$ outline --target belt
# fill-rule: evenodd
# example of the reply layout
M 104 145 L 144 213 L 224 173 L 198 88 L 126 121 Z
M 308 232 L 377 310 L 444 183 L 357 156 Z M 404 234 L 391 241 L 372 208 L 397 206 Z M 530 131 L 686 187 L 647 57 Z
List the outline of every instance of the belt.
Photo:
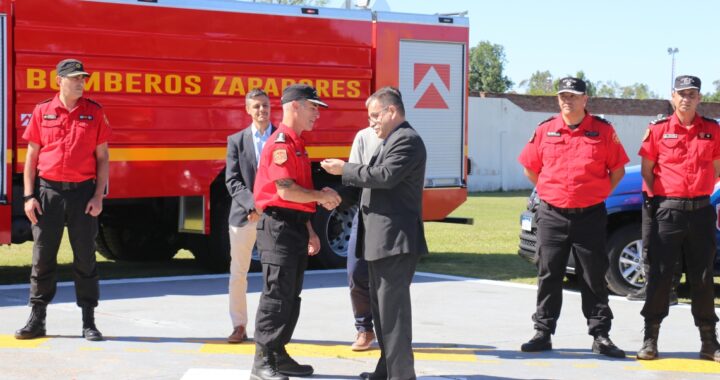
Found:
M 312 213 L 305 212 L 286 208 L 274 207 L 268 207 L 262 212 L 269 215 L 276 219 L 290 222 L 301 223 L 306 223 L 312 217 Z
M 599 208 L 604 205 L 604 201 L 597 204 L 586 207 L 578 208 L 562 208 L 554 206 L 542 200 L 541 199 L 541 203 L 545 204 L 549 208 L 558 212 L 565 214 L 580 214 L 594 210 Z
M 40 186 L 54 189 L 63 191 L 70 190 L 75 190 L 79 188 L 83 187 L 89 184 L 94 184 L 96 180 L 91 179 L 80 182 L 65 182 L 48 180 L 43 178 L 39 178 L 39 182 Z
M 692 211 L 708 206 L 710 203 L 710 196 L 704 196 L 692 198 L 685 198 L 671 197 L 657 196 L 653 198 L 657 203 L 658 207 L 670 209 L 680 210 L 687 211 Z

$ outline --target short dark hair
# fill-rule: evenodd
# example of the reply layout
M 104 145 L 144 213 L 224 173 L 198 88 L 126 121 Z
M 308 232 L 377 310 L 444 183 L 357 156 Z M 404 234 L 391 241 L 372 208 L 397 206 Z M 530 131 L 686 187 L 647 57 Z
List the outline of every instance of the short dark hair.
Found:
M 400 91 L 396 88 L 391 86 L 387 86 L 378 90 L 369 97 L 366 102 L 366 106 L 369 106 L 370 102 L 377 101 L 384 106 L 388 106 L 393 105 L 401 116 L 405 117 L 405 110 Z
M 247 93 L 245 98 L 246 102 L 250 101 L 254 98 L 261 96 L 266 96 L 269 100 L 269 97 L 266 92 L 259 88 L 254 88 Z

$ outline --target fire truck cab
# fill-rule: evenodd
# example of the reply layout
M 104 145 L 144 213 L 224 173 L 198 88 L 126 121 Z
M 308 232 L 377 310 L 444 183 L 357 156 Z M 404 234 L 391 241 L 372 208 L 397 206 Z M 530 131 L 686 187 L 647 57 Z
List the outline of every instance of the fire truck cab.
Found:
M 98 252 L 107 258 L 131 260 L 171 259 L 181 247 L 188 249 L 204 264 L 219 271 L 226 270 L 229 262 L 228 213 L 231 200 L 223 182 L 227 136 L 249 126 L 251 120 L 244 110 L 244 95 L 253 88 L 261 88 L 271 96 L 273 123 L 278 124 L 282 114 L 279 99 L 283 88 L 293 83 L 311 83 L 331 108 L 323 110 L 314 130 L 306 135 L 316 187 L 338 186 L 339 178 L 325 174 L 317 163 L 327 157 L 347 158 L 354 135 L 368 124 L 364 101 L 375 89 L 392 84 L 403 93 L 408 121 L 420 132 L 429 150 L 423 213 L 426 220 L 441 220 L 466 200 L 468 18 L 217 0 L 0 0 L 1 64 L 0 85 L 3 152 L 0 179 L 0 244 L 18 243 L 32 239 L 22 205 L 22 174 L 27 144 L 21 137 L 35 104 L 57 93 L 55 64 L 63 58 L 81 59 L 90 73 L 84 95 L 102 104 L 114 132 L 110 144 L 110 175 L 107 198 L 99 221 Z M 356 209 L 328 212 L 320 207 L 313 222 L 324 247 L 314 263 L 327 268 L 342 265 L 346 256 L 350 222 Z

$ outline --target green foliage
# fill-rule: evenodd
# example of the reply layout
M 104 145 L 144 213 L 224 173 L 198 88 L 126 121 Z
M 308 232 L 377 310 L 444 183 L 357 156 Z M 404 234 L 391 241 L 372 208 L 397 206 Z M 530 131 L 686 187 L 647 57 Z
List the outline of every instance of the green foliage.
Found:
M 480 41 L 476 47 L 471 48 L 470 53 L 470 66 L 469 87 L 471 91 L 503 93 L 507 91 L 513 86 L 513 82 L 507 76 L 503 75 L 504 67 L 507 61 L 505 57 L 504 47 L 497 44 L 493 44 L 488 41 Z
M 597 85 L 598 88 L 596 96 L 601 97 L 631 99 L 659 99 L 659 97 L 656 93 L 652 92 L 646 84 L 642 83 L 637 83 L 627 86 L 622 86 L 614 81 L 607 81 L 605 82 L 598 82 Z
M 524 80 L 519 83 L 519 87 L 526 87 L 526 94 L 531 95 L 556 95 L 555 85 L 552 74 L 547 70 L 545 71 L 537 71 L 531 75 L 529 79 Z
M 715 87 L 714 92 L 709 92 L 703 95 L 702 100 L 704 102 L 720 102 L 720 80 L 717 80 L 712 83 Z

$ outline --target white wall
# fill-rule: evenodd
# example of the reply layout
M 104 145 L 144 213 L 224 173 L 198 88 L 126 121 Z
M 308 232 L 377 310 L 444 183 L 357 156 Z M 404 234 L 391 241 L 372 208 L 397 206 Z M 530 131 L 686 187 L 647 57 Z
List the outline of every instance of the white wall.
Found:
M 538 123 L 557 113 L 526 112 L 506 98 L 491 98 L 469 97 L 469 157 L 471 161 L 471 172 L 468 178 L 468 190 L 473 191 L 490 191 L 528 189 L 533 187 L 523 174 L 523 167 L 516 161 L 522 149 L 532 135 Z M 646 116 L 602 115 L 612 123 L 630 159 L 630 164 L 640 164 L 640 159 L 637 154 L 641 140 L 648 125 L 654 118 Z

